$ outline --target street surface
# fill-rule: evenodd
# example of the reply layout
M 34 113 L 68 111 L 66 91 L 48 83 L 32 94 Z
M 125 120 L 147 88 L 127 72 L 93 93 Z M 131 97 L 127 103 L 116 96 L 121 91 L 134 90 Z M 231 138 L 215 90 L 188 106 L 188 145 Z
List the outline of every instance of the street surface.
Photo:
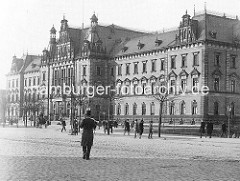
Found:
M 61 133 L 60 130 L 61 126 L 55 125 L 46 128 L 14 128 L 12 127 L 0 128 L 0 181 L 11 180 L 15 181 L 54 180 L 76 180 L 123 181 L 151 181 L 160 180 L 193 181 L 212 180 L 240 181 L 240 139 L 232 138 L 202 138 L 187 136 L 164 135 L 158 139 L 156 134 L 152 139 L 148 139 L 146 134 L 142 135 L 142 139 L 132 137 L 134 133 L 124 136 L 122 132 L 115 132 L 111 135 L 107 135 L 103 134 L 103 130 L 97 128 L 92 149 L 90 160 L 86 160 L 82 159 L 82 152 L 80 144 L 81 138 L 81 134 L 76 136 L 70 135 L 68 131 Z

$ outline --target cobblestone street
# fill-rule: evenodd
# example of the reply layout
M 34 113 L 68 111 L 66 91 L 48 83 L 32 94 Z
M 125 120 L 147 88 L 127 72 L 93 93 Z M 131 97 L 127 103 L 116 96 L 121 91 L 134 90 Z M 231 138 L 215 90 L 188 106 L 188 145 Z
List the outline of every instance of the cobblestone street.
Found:
M 25 128 L 0 128 L 0 165 L 0 180 L 30 180 L 100 180 L 104 181 L 123 180 L 181 180 L 185 181 L 190 180 L 240 180 L 240 139 L 214 138 L 202 138 L 186 136 L 182 136 L 164 135 L 160 138 L 147 139 L 147 134 L 143 135 L 142 139 L 134 139 L 133 134 L 129 136 L 125 136 L 120 131 L 111 135 L 104 135 L 102 130 L 96 130 L 96 132 L 90 160 L 82 160 L 82 151 L 80 145 L 81 135 L 73 136 L 66 132 L 60 133 L 60 126 L 51 126 L 47 129 Z

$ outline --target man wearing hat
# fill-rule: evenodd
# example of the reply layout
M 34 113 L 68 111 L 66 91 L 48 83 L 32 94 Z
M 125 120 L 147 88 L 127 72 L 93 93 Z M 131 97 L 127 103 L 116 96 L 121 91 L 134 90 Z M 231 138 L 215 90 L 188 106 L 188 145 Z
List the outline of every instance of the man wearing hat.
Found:
M 96 127 L 96 123 L 94 119 L 90 117 L 91 115 L 91 111 L 89 110 L 88 109 L 85 115 L 85 119 L 82 120 L 80 127 L 81 128 L 83 129 L 82 136 L 81 147 L 82 145 L 83 151 L 83 159 L 89 160 L 89 159 L 91 148 L 93 144 L 93 129 L 94 131 Z

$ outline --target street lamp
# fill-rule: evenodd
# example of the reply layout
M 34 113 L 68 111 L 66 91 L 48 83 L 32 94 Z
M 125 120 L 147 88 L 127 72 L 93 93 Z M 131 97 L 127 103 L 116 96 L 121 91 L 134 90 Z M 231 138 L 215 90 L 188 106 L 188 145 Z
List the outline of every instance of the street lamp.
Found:
M 232 109 L 231 105 L 229 105 L 228 104 L 227 109 L 229 113 L 228 118 L 228 138 L 230 138 L 230 122 Z

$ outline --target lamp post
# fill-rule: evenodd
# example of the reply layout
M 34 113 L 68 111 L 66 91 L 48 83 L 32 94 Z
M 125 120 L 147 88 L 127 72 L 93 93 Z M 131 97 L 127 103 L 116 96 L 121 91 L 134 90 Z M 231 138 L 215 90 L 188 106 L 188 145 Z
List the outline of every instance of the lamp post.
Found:
M 227 107 L 228 113 L 229 111 L 228 120 L 228 138 L 230 138 L 230 124 L 231 114 L 232 108 L 229 104 Z
M 229 104 L 227 108 L 229 113 L 228 116 L 228 138 L 230 138 L 230 126 L 231 112 L 231 107 Z

